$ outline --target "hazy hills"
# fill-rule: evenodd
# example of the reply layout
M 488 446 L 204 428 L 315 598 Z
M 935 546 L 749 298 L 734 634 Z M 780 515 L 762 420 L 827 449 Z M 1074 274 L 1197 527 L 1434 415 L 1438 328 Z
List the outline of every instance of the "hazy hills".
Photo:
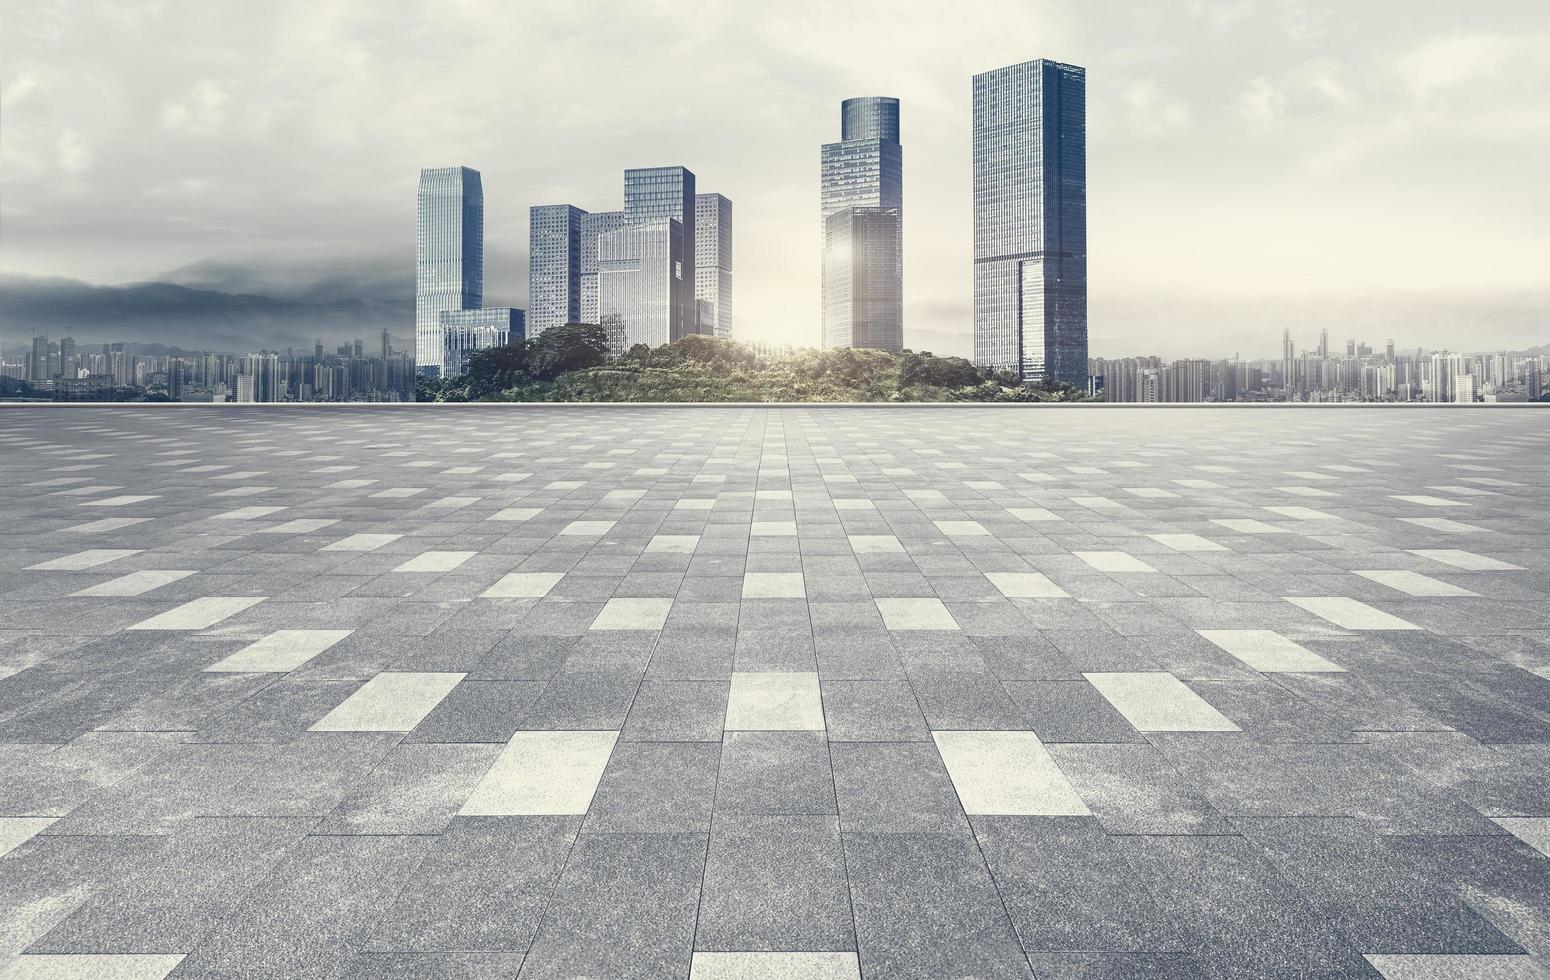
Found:
M 398 344 L 406 345 L 413 332 L 414 303 L 406 300 L 347 299 L 328 302 L 303 302 L 156 282 L 100 287 L 64 278 L 37 279 L 0 275 L 0 337 L 7 349 L 26 344 L 33 331 L 44 332 L 53 340 L 70 334 L 82 345 L 121 341 L 186 349 L 242 352 L 262 349 L 309 348 L 318 337 L 332 347 L 346 339 L 363 338 L 372 349 L 380 329 L 389 328 Z

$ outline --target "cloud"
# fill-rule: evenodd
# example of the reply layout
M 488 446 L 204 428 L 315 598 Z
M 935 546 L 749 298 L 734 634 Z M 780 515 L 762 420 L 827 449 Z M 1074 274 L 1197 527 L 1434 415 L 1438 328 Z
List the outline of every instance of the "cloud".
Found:
M 59 169 L 66 174 L 74 175 L 84 173 L 91 165 L 91 152 L 79 133 L 72 129 L 66 129 L 60 133 L 57 139 L 57 157 Z
M 171 131 L 202 136 L 212 135 L 222 127 L 229 95 L 221 84 L 211 79 L 201 79 L 179 100 L 166 103 L 161 110 L 160 119 L 162 128 Z
M 1131 129 L 1139 135 L 1151 136 L 1181 132 L 1191 127 L 1191 111 L 1184 102 L 1169 98 L 1162 90 L 1156 81 L 1148 78 L 1134 81 L 1124 89 L 1122 98 L 1128 109 L 1127 118 Z
M 1250 80 L 1236 102 L 1236 109 L 1240 117 L 1252 128 L 1260 130 L 1272 129 L 1281 119 L 1286 111 L 1286 95 L 1270 79 L 1260 76 Z

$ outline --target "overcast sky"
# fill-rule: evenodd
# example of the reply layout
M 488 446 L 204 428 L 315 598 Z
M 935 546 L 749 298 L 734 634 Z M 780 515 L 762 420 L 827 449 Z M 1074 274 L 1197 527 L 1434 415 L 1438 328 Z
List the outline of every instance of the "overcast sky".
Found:
M 947 349 L 970 332 L 970 75 L 1041 56 L 1088 68 L 1090 301 L 1093 354 L 1272 355 L 1284 323 L 1311 343 L 1320 327 L 1382 343 L 1494 347 L 1550 341 L 1550 4 L 1542 0 L 1081 0 L 691 2 L 279 0 L 3 0 L 0 58 L 0 271 L 110 283 L 162 279 L 306 298 L 411 294 L 415 183 L 420 166 L 466 164 L 482 171 L 486 202 L 486 304 L 525 302 L 528 206 L 562 201 L 597 210 L 621 207 L 623 168 L 681 163 L 735 203 L 736 305 L 742 336 L 810 344 L 818 338 L 818 145 L 838 138 L 840 99 L 863 94 L 900 97 L 905 169 L 906 344 Z

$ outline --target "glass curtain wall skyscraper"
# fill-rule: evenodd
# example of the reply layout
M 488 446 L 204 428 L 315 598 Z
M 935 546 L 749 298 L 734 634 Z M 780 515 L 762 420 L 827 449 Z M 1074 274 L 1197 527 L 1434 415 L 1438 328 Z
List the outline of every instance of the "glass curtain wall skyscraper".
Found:
M 673 339 L 697 333 L 697 305 L 695 301 L 696 179 L 694 172 L 680 166 L 626 169 L 624 176 L 624 212 L 626 225 L 637 224 L 663 218 L 678 221 L 682 226 L 683 256 L 675 260 L 671 290 Z
M 718 338 L 730 339 L 733 333 L 732 220 L 732 202 L 720 193 L 702 193 L 695 196 L 695 299 L 703 304 L 708 303 L 708 316 L 699 325 L 699 333 L 711 333 Z
M 882 96 L 846 99 L 841 106 L 842 124 L 841 141 L 821 147 L 822 314 L 822 342 L 825 347 L 866 347 L 896 351 L 902 349 L 902 150 L 899 140 L 899 100 Z
M 590 212 L 566 204 L 531 207 L 529 337 L 553 326 L 573 321 L 604 325 L 616 350 L 628 334 L 631 343 L 661 344 L 695 333 L 730 335 L 732 324 L 732 201 L 719 194 L 696 194 L 696 176 L 686 168 L 677 166 L 625 170 L 623 211 Z M 640 277 L 659 277 L 661 281 L 639 282 Z M 664 310 L 646 309 L 660 300 Z
M 1085 138 L 1085 69 L 1042 59 L 977 74 L 973 77 L 974 363 L 1017 372 L 1025 383 L 1085 385 L 1088 372 Z
M 416 358 L 419 371 L 440 374 L 443 357 L 443 340 L 439 316 L 442 311 L 473 309 L 482 306 L 483 280 L 483 200 L 480 173 L 465 166 L 421 169 L 418 188 L 416 254 Z
M 582 322 L 580 262 L 582 222 L 587 212 L 570 205 L 532 206 L 530 215 L 529 321 L 527 327 L 529 336 L 536 336 L 551 328 L 574 322 Z

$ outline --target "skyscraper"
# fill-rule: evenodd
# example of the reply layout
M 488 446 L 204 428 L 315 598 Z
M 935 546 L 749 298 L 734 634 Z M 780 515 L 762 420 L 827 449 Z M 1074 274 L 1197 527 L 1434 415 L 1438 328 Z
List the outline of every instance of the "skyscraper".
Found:
M 659 217 L 632 222 L 598 239 L 599 318 L 614 353 L 622 353 L 638 343 L 655 347 L 680 338 L 679 326 L 682 309 L 676 301 L 684 291 L 682 267 L 687 252 L 683 223 L 671 218 Z
M 657 345 L 695 333 L 730 334 L 732 319 L 732 244 L 731 201 L 718 194 L 696 195 L 696 175 L 682 166 L 628 169 L 624 176 L 624 210 L 591 213 L 567 204 L 531 208 L 530 337 L 552 326 L 572 321 L 604 325 L 616 350 L 638 343 Z
M 1085 149 L 1085 69 L 1041 59 L 977 74 L 973 77 L 974 362 L 1017 372 L 1026 383 L 1063 383 L 1085 386 L 1087 365 L 1087 271 Z
M 899 100 L 885 97 L 861 97 L 843 101 L 841 142 L 823 145 L 821 152 L 820 194 L 822 245 L 822 342 L 825 347 L 868 347 L 898 351 L 902 348 L 902 150 L 899 140 Z
M 720 193 L 702 193 L 695 196 L 694 252 L 695 256 L 695 297 L 698 302 L 710 304 L 708 321 L 699 323 L 700 332 L 709 332 L 720 338 L 729 339 L 733 334 L 732 217 L 732 202 Z
M 581 320 L 581 230 L 586 211 L 570 205 L 535 206 L 530 209 L 529 336 L 535 336 L 550 328 Z
M 439 313 L 451 310 L 476 309 L 482 305 L 483 279 L 483 201 L 480 174 L 468 167 L 422 168 L 418 188 L 418 222 L 416 244 L 417 297 L 416 310 L 416 358 L 419 371 L 439 374 L 442 363 L 443 343 Z
M 584 213 L 581 222 L 579 267 L 581 322 L 595 324 L 600 322 L 599 306 L 598 245 L 601 236 L 624 226 L 625 217 L 622 211 Z
M 624 176 L 624 212 L 626 224 L 637 224 L 663 218 L 678 221 L 682 226 L 683 257 L 675 262 L 671 294 L 673 324 L 672 339 L 697 332 L 697 306 L 695 301 L 696 183 L 695 174 L 682 166 L 626 169 Z

